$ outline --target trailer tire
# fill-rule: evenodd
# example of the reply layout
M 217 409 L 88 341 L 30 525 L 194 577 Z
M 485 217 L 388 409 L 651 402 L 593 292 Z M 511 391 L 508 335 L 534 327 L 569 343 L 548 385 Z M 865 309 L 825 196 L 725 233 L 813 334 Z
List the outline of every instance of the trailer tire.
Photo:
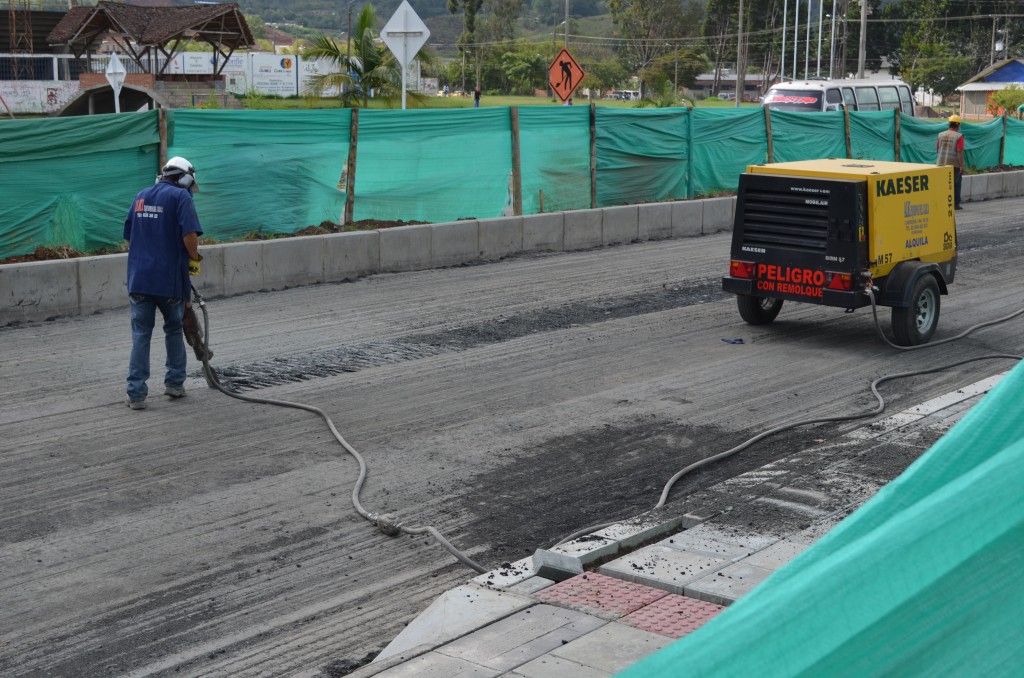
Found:
M 940 290 L 934 275 L 923 275 L 915 281 L 912 291 L 910 307 L 893 307 L 891 316 L 893 330 L 897 344 L 903 346 L 913 346 L 926 343 L 930 340 L 937 328 L 940 312 Z
M 738 294 L 737 299 L 738 310 L 742 319 L 749 324 L 754 325 L 770 324 L 778 316 L 783 304 L 783 299 L 768 298 L 742 294 Z

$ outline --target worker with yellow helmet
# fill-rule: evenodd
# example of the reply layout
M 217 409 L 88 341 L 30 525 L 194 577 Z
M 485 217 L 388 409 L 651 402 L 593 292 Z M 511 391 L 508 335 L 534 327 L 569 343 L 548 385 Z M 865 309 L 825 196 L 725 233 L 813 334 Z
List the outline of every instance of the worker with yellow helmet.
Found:
M 953 165 L 954 181 L 954 197 L 955 209 L 961 209 L 961 190 L 962 176 L 964 169 L 964 137 L 959 130 L 961 122 L 960 116 L 953 114 L 948 120 L 948 129 L 940 133 L 936 142 L 937 152 L 936 164 L 944 166 Z

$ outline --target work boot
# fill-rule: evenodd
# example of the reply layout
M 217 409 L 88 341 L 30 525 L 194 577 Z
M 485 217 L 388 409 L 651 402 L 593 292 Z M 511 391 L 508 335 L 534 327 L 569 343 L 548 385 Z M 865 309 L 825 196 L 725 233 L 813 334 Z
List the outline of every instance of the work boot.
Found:
M 147 406 L 144 400 L 133 401 L 130 397 L 126 395 L 126 404 L 130 409 L 135 410 L 145 410 Z
M 174 399 L 185 397 L 186 393 L 184 387 L 182 386 L 165 385 L 165 389 L 164 394 Z

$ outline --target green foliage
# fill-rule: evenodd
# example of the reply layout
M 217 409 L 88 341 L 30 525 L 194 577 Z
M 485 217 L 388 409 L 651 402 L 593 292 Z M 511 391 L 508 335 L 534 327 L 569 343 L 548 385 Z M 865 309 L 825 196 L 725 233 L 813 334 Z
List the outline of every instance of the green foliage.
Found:
M 626 41 L 620 49 L 620 57 L 628 70 L 634 73 L 646 70 L 657 57 L 673 48 L 668 40 L 692 35 L 700 25 L 704 14 L 703 4 L 695 0 L 646 0 L 639 2 L 632 0 L 609 0 L 608 7 L 621 35 Z
M 636 108 L 649 108 L 647 107 L 662 108 L 675 107 L 683 105 L 693 109 L 694 103 L 685 98 L 679 96 L 674 87 L 672 82 L 666 80 L 660 88 L 660 93 L 653 97 L 645 97 L 636 101 L 633 106 Z
M 988 109 L 991 114 L 995 115 L 999 115 L 1004 112 L 1010 115 L 1016 115 L 1018 107 L 1024 104 L 1024 89 L 1016 84 L 1012 84 L 1003 89 L 995 92 L 991 96 L 988 103 Z

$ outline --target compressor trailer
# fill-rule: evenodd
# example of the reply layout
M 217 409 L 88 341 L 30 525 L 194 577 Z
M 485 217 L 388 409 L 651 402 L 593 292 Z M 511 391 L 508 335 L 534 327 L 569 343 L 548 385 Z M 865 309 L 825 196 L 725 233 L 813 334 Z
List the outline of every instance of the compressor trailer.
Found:
M 736 294 L 739 312 L 745 322 L 756 325 L 772 323 L 786 300 L 843 308 L 849 311 L 871 304 L 867 289 L 873 290 L 877 304 L 892 308 L 892 329 L 898 344 L 906 346 L 927 343 L 936 330 L 940 309 L 940 295 L 946 295 L 955 275 L 957 255 L 952 168 L 924 164 L 838 159 L 826 159 L 750 166 L 740 177 L 728 274 L 722 280 L 723 291 Z

